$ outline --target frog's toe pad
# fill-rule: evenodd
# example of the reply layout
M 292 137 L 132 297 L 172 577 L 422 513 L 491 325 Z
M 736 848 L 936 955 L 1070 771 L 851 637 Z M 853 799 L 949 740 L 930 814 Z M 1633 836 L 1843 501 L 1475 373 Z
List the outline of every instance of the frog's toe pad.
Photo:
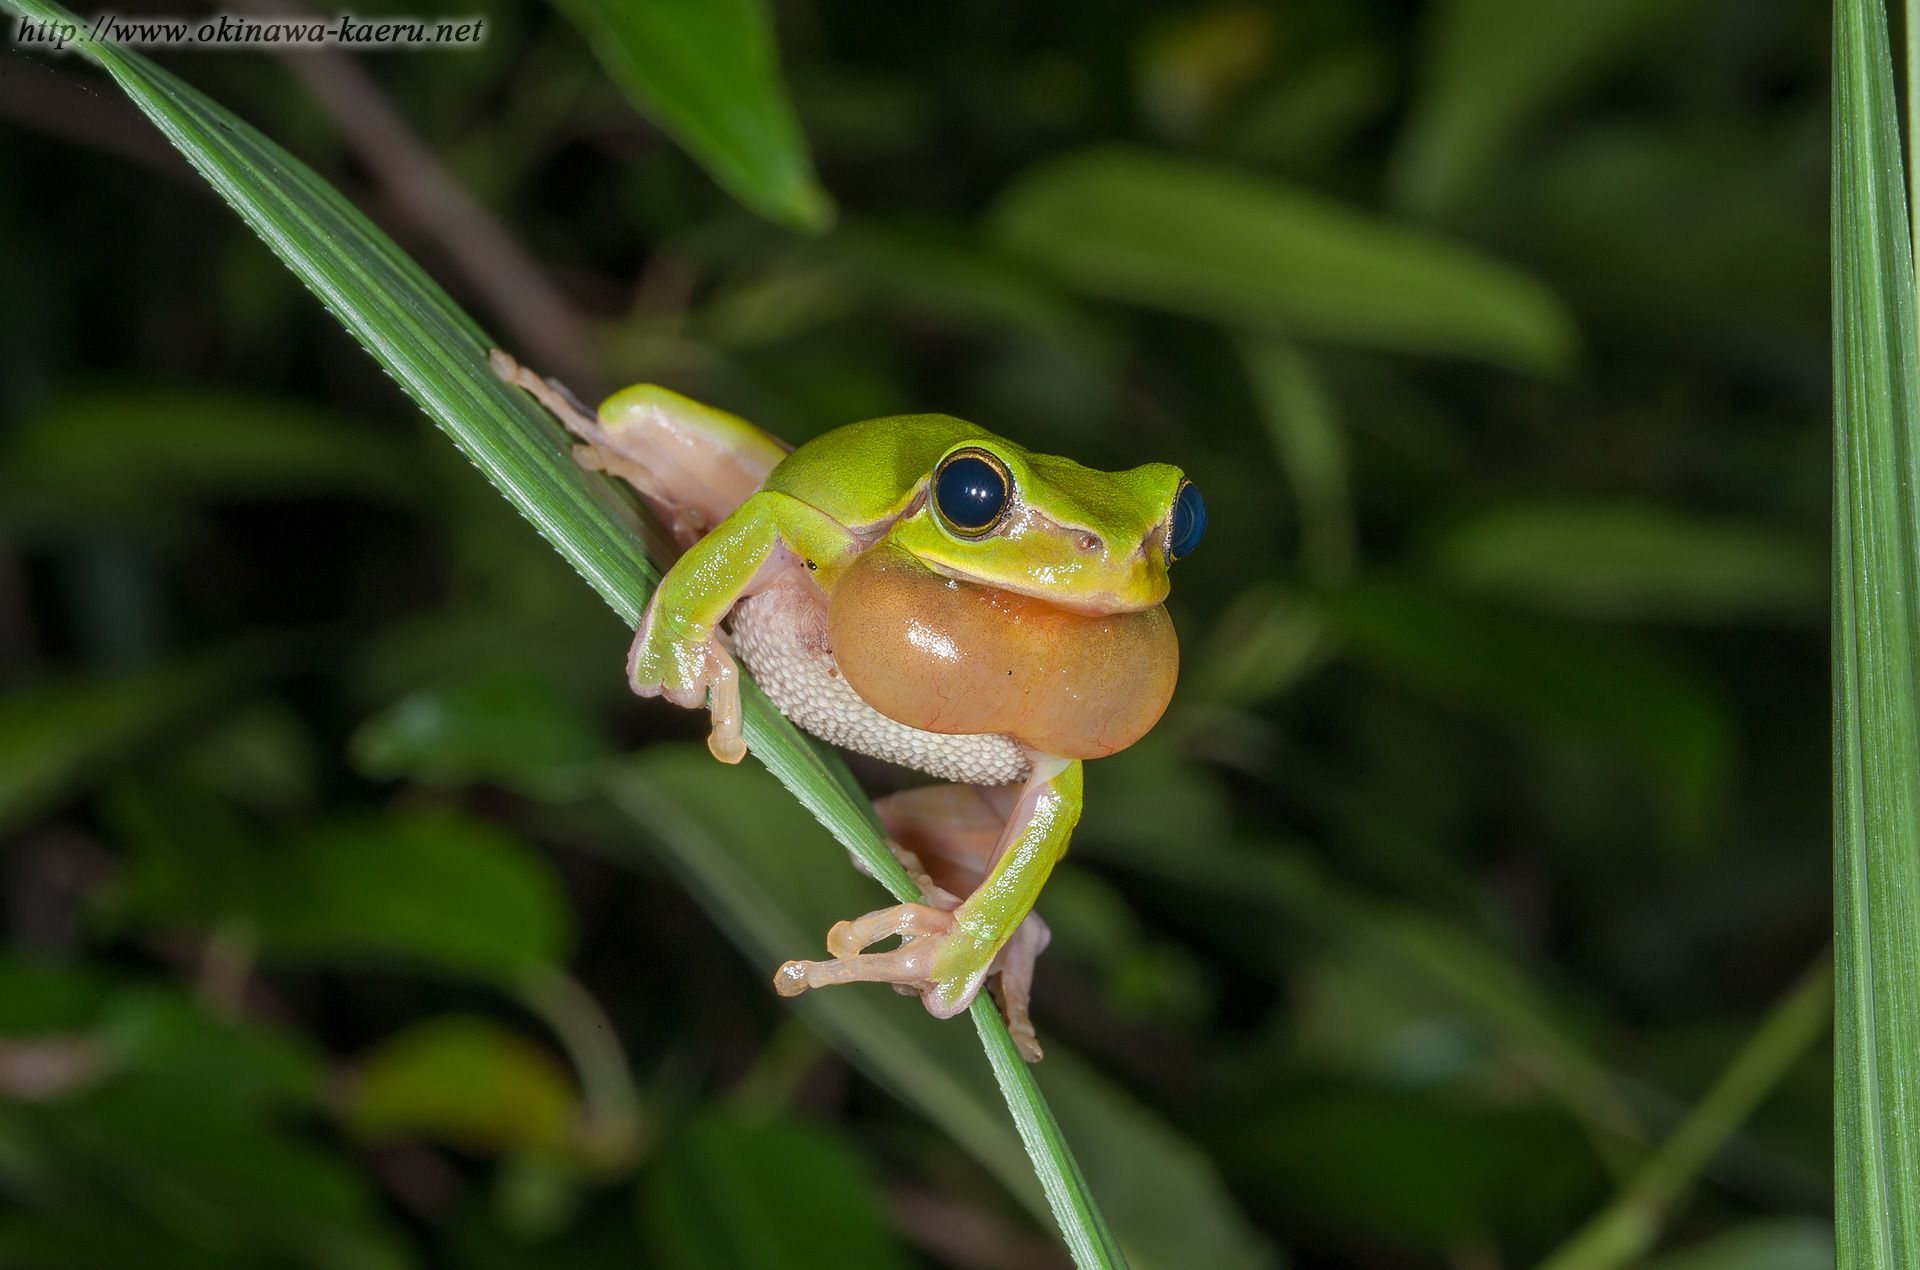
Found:
M 924 936 L 944 934 L 951 928 L 953 920 L 951 912 L 915 903 L 904 903 L 889 908 L 872 912 L 854 920 L 836 923 L 827 936 L 827 947 L 837 960 L 852 960 L 872 944 L 896 935 L 911 941 Z M 906 951 L 910 944 L 903 944 L 901 951 Z
M 920 904 L 903 904 L 835 924 L 827 939 L 832 961 L 789 961 L 774 975 L 774 986 L 781 996 L 794 996 L 808 989 L 854 982 L 878 982 L 903 985 L 923 994 L 931 985 L 930 974 L 938 938 L 952 928 L 952 913 Z M 905 940 L 899 948 L 885 953 L 865 954 L 863 948 L 897 934 Z

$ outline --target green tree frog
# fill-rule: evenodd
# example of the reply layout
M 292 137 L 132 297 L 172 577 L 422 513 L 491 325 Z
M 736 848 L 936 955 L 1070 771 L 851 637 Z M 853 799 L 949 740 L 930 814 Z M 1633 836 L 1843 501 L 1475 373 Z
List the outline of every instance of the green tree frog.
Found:
M 922 889 L 925 902 L 900 904 L 836 924 L 826 937 L 830 960 L 786 962 L 774 978 L 782 996 L 853 981 L 881 981 L 916 994 L 942 1019 L 962 1011 L 994 976 L 1012 1034 L 1029 1062 L 1041 1056 L 1027 1010 L 1034 961 L 1050 936 L 1032 907 L 1082 811 L 1082 764 L 1136 742 L 1164 713 L 1178 674 L 1178 642 L 1165 608 L 1169 565 L 1195 548 L 1206 527 L 1205 502 L 1179 469 L 1159 462 L 1111 473 L 1030 451 L 975 424 L 935 413 L 851 423 L 793 450 L 745 421 L 650 384 L 621 390 L 590 415 L 561 390 L 496 352 L 495 371 L 531 392 L 581 440 L 575 458 L 633 483 L 683 550 L 648 603 L 628 661 L 634 691 L 711 712 L 710 751 L 726 763 L 744 757 L 737 658 L 788 718 L 825 741 L 951 781 L 890 795 L 875 802 L 894 851 Z M 866 947 L 898 935 L 897 949 L 869 954 Z

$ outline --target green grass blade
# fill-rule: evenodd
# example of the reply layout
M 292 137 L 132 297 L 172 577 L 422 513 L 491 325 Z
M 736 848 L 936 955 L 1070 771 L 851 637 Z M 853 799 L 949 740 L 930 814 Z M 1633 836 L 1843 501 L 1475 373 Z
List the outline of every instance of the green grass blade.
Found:
M 1904 25 L 1906 40 L 1904 64 L 1907 112 L 1907 136 L 1909 141 L 1920 132 L 1920 100 L 1915 100 L 1914 91 L 1920 84 L 1920 0 L 1906 0 Z M 1920 206 L 1920 163 L 1912 163 L 1908 165 L 1907 182 L 1908 208 Z M 1916 268 L 1920 270 L 1920 227 L 1910 223 L 1910 252 L 1915 256 Z
M 768 973 L 795 950 L 818 946 L 821 919 L 874 903 L 871 885 L 850 871 L 831 867 L 832 848 L 822 853 L 809 825 L 797 821 L 790 806 L 760 795 L 750 772 L 723 769 L 683 747 L 656 747 L 612 768 L 604 785 L 611 803 L 645 831 L 660 856 L 755 965 Z M 874 994 L 816 992 L 797 998 L 797 1010 L 876 1080 L 938 1124 L 1037 1214 L 1046 1212 L 1045 1199 L 1004 1116 L 980 1101 L 979 1059 L 950 1050 L 928 1058 L 922 1041 L 932 1020 L 890 1008 L 894 1001 Z
M 1891 1270 L 1920 1263 L 1920 1031 L 1920 693 L 1916 688 L 1913 659 L 1920 654 L 1920 468 L 1914 426 L 1920 407 L 1913 270 L 1885 13 L 1881 0 L 1837 0 L 1833 43 L 1832 197 L 1834 412 L 1834 544 L 1833 577 L 1835 1036 L 1836 1237 L 1842 1270 Z
M 974 1007 L 987 1062 L 958 1040 L 957 1025 L 932 1020 L 915 1001 L 878 990 L 808 992 L 794 1003 L 810 1025 L 870 1076 L 942 1128 L 1043 1221 L 1066 1210 L 1081 1265 L 1132 1264 L 1142 1270 L 1273 1270 L 1274 1253 L 1242 1214 L 1204 1154 L 1173 1128 L 1049 1041 L 1047 1060 L 1032 1070 L 1018 1059 L 991 1002 Z M 655 746 L 609 770 L 605 788 L 611 802 L 645 832 L 650 852 L 679 876 L 752 963 L 768 974 L 786 958 L 819 949 L 820 931 L 840 916 L 872 906 L 876 896 L 870 882 L 839 866 L 840 848 L 763 776 L 746 769 L 725 769 L 695 746 Z M 1023 1140 L 1043 1158 L 1064 1157 L 1065 1135 L 1080 1143 L 1088 1163 L 1037 1181 L 1022 1149 Z M 1088 1197 L 1090 1191 L 1114 1218 L 1110 1229 Z M 631 862 L 628 846 L 608 843 L 613 858 Z M 995 1092 L 1010 1095 L 1011 1119 Z M 1031 1092 L 1035 1075 L 1045 1098 Z
M 1008 1093 L 1008 1102 L 1027 1153 L 1035 1159 L 1054 1158 L 1064 1161 L 1066 1168 L 1040 1175 L 1047 1197 L 1077 1266 L 1126 1265 L 1126 1260 L 1094 1199 L 1052 1112 L 1015 1047 L 991 999 L 983 992 L 971 1006 L 972 1019 L 1001 1088 Z
M 1785 1074 L 1825 1032 L 1832 1016 L 1833 974 L 1830 959 L 1823 955 L 1774 1008 L 1683 1122 L 1638 1169 L 1616 1198 L 1541 1265 L 1541 1270 L 1613 1270 L 1639 1261 L 1652 1249 L 1675 1202 Z
M 525 397 L 499 382 L 486 365 L 487 336 L 420 268 L 324 180 L 246 123 L 164 70 L 135 54 L 87 40 L 81 44 L 218 192 L 461 449 L 621 616 L 635 625 L 657 575 L 647 563 L 631 517 L 603 479 L 589 477 L 572 463 L 566 436 Z M 6 8 L 37 18 L 68 22 L 71 14 L 42 0 L 7 0 Z
M 174 145 L 517 508 L 630 625 L 636 625 L 658 574 L 648 563 L 629 507 L 604 478 L 583 473 L 559 427 L 491 373 L 485 357 L 490 341 L 429 277 L 331 186 L 252 127 L 149 60 L 84 35 L 84 28 L 65 9 L 46 0 L 0 0 L 0 8 L 35 19 L 74 24 L 83 28 L 76 47 L 106 70 Z M 844 765 L 801 734 L 748 685 L 746 735 L 757 757 L 900 899 L 920 898 L 887 850 Z M 1036 1127 L 1027 1137 L 1050 1148 L 1032 1160 L 1049 1189 L 1075 1202 L 1054 1210 L 1076 1249 L 1095 1249 L 1099 1258 L 1080 1262 L 1083 1268 L 1124 1266 L 1110 1242 L 1083 1228 L 1086 1214 L 1098 1211 L 1062 1141 Z M 1025 1131 L 1034 1107 L 1045 1104 L 1024 1065 L 1002 1074 L 1004 1094 Z

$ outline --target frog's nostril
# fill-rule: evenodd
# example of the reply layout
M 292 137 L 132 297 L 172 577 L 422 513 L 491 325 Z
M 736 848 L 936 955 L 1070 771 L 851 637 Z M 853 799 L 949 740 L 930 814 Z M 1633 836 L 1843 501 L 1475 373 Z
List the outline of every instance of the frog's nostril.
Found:
M 1077 539 L 1077 544 L 1080 550 L 1087 552 L 1097 552 L 1102 546 L 1101 540 L 1097 535 L 1090 532 L 1082 532 Z

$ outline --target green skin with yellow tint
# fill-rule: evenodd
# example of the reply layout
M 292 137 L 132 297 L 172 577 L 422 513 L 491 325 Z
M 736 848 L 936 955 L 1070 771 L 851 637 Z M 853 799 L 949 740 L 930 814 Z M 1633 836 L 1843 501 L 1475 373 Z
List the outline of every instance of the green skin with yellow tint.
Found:
M 833 962 L 789 962 L 775 979 L 784 996 L 833 983 L 871 979 L 911 986 L 940 1018 L 963 1011 L 994 970 L 1005 971 L 1010 1024 L 1028 1059 L 1040 1056 L 1024 1006 L 1033 960 L 1047 937 L 1024 923 L 1070 837 L 1082 807 L 1082 760 L 1123 749 L 1155 723 L 1171 695 L 1179 653 L 1164 607 L 1181 470 L 1161 463 L 1110 474 L 1028 450 L 973 424 L 945 415 L 896 416 L 843 426 L 793 451 L 747 422 L 650 384 L 616 393 L 590 418 L 556 387 L 495 351 L 494 371 L 531 392 L 586 443 L 574 452 L 582 465 L 616 473 L 637 486 L 684 550 L 652 596 L 628 660 L 634 691 L 713 713 L 712 752 L 728 763 L 742 759 L 738 672 L 718 633 L 737 603 L 754 594 L 805 595 L 796 610 L 833 618 L 832 674 L 852 690 L 856 710 L 926 738 L 987 738 L 1026 755 L 1025 784 L 932 786 L 892 796 L 876 805 L 904 862 L 925 851 L 954 853 L 917 874 L 930 905 L 904 904 L 837 925 L 827 939 Z M 943 463 L 964 452 L 986 456 L 1006 480 L 1005 510 L 987 529 L 950 524 L 931 486 Z M 968 650 L 971 679 L 960 690 L 916 637 L 874 640 L 871 635 L 939 624 Z M 898 951 L 865 955 L 863 948 L 894 934 L 905 937 Z M 965 727 L 934 717 L 957 700 L 969 711 Z
M 692 706 L 707 695 L 715 630 L 782 545 L 803 560 L 828 597 L 862 554 L 881 543 L 903 550 L 939 575 L 1038 599 L 1075 614 L 1136 613 L 1161 606 L 1169 591 L 1166 543 L 1182 473 L 1168 464 L 1152 464 L 1117 473 L 1095 471 L 1060 457 L 1034 454 L 971 423 L 940 414 L 882 418 L 843 427 L 803 446 L 775 466 L 763 487 L 690 549 L 662 580 L 629 665 L 634 684 Z M 1037 756 L 1035 771 L 1045 785 L 1023 830 L 955 911 L 927 970 L 932 986 L 926 1002 L 936 1014 L 951 1015 L 970 1002 L 1002 946 L 1027 915 L 1070 837 L 1082 807 L 1081 759 Z M 960 448 L 984 449 L 1005 464 L 1017 501 L 997 531 L 975 539 L 956 532 L 937 514 L 926 491 L 940 460 Z

